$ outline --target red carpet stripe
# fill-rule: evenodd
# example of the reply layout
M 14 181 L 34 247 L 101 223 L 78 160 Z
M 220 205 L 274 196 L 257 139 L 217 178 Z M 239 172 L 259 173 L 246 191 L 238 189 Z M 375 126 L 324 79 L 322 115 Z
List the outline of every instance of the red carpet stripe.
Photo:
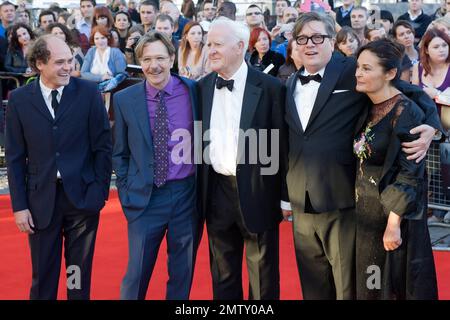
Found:
M 127 257 L 127 234 L 126 221 L 122 213 L 116 192 L 112 192 L 110 199 L 101 216 L 94 260 L 94 265 L 92 285 L 92 299 L 118 299 L 121 281 L 126 269 Z M 9 196 L 0 196 L 0 299 L 27 299 L 31 280 L 31 267 L 27 237 L 18 231 L 12 218 Z M 281 299 L 287 300 L 301 299 L 299 280 L 295 262 L 291 223 L 283 222 L 280 229 L 280 259 Z M 199 250 L 191 296 L 192 299 L 212 299 L 212 292 L 207 237 L 205 231 Z M 148 289 L 147 299 L 165 299 L 165 285 L 168 280 L 166 262 L 166 246 L 164 242 L 160 249 L 159 257 Z M 435 259 L 438 276 L 440 299 L 450 299 L 450 252 L 435 252 Z M 65 299 L 65 278 L 61 277 L 58 299 Z M 246 297 L 248 291 L 247 276 L 244 271 L 244 292 Z

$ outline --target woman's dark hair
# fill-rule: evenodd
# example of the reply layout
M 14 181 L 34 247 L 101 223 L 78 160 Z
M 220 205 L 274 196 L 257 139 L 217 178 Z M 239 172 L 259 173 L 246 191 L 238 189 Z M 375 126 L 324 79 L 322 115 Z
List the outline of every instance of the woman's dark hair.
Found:
M 395 40 L 397 36 L 397 31 L 398 27 L 402 26 L 403 27 L 412 31 L 412 32 L 415 36 L 415 32 L 414 28 L 411 23 L 405 20 L 397 20 L 393 26 L 392 30 L 392 34 Z
M 361 42 L 358 36 L 354 30 L 351 27 L 347 26 L 343 26 L 340 31 L 336 34 L 335 49 L 336 50 L 340 52 L 342 52 L 341 51 L 338 46 L 340 44 L 346 41 L 350 35 L 352 37 L 357 41 L 358 45 L 358 49 L 361 45 Z
M 35 36 L 30 26 L 26 24 L 22 23 L 15 23 L 11 28 L 9 32 L 10 36 L 11 34 L 9 46 L 10 50 L 21 50 L 21 47 L 18 40 L 17 33 L 18 29 L 22 28 L 26 29 L 30 36 L 30 39 L 33 40 L 35 39 Z
M 72 48 L 79 47 L 79 45 L 78 41 L 74 38 L 72 33 L 64 24 L 58 23 L 53 23 L 49 25 L 46 30 L 46 33 L 51 34 L 51 33 L 54 28 L 58 28 L 62 30 L 62 31 L 65 35 L 66 40 L 65 40 L 68 45 Z
M 379 63 L 382 68 L 386 72 L 393 69 L 397 69 L 396 75 L 393 81 L 398 80 L 401 74 L 401 67 L 404 54 L 405 50 L 404 46 L 392 40 L 385 38 L 387 39 L 382 39 L 371 42 L 361 47 L 357 52 L 356 57 L 359 58 L 360 54 L 364 51 L 369 51 L 375 55 L 379 59 Z
M 431 73 L 431 64 L 430 57 L 428 53 L 428 47 L 430 43 L 434 38 L 438 37 L 445 41 L 450 49 L 450 37 L 444 32 L 436 28 L 430 28 L 423 36 L 421 41 L 420 54 L 419 52 L 420 59 L 420 63 L 422 64 L 424 71 L 424 77 Z M 450 61 L 450 51 L 446 60 L 448 64 Z
M 132 25 L 132 22 L 131 17 L 129 13 L 124 11 L 119 11 L 114 14 L 114 24 L 115 24 L 117 16 L 121 14 L 126 16 L 128 20 L 129 24 L 128 30 Z

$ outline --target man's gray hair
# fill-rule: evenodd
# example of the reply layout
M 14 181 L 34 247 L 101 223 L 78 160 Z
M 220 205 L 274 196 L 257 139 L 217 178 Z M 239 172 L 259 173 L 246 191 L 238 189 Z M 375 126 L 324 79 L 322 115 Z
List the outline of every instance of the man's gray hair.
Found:
M 293 32 L 293 39 L 297 38 L 300 33 L 305 26 L 307 24 L 314 21 L 322 22 L 325 26 L 325 30 L 327 34 L 333 38 L 335 38 L 336 34 L 335 23 L 334 19 L 329 15 L 316 12 L 309 12 L 305 13 L 302 13 L 298 18 L 295 24 Z
M 211 24 L 209 28 L 210 33 L 212 29 L 217 28 L 229 31 L 229 33 L 236 37 L 238 41 L 243 41 L 244 45 L 244 49 L 243 53 L 247 52 L 250 36 L 250 32 L 248 26 L 241 22 L 234 21 L 225 17 L 217 17 Z

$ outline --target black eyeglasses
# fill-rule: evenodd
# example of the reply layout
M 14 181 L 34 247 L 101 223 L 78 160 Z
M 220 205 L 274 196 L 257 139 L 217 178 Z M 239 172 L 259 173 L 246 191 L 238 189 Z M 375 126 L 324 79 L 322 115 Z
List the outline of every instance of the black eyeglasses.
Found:
M 246 13 L 246 16 L 257 15 L 261 15 L 261 12 L 250 12 Z
M 307 44 L 309 40 L 311 40 L 313 44 L 322 44 L 326 38 L 331 38 L 331 36 L 327 35 L 314 35 L 310 37 L 304 36 L 300 36 L 295 39 L 297 44 L 300 45 L 305 45 Z

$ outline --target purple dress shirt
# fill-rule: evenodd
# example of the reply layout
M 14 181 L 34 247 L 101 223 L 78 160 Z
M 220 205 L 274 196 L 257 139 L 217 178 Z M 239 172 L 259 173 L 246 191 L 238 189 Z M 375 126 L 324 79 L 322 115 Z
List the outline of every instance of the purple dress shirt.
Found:
M 193 149 L 194 140 L 193 129 L 194 124 L 190 97 L 187 86 L 177 77 L 171 76 L 169 82 L 164 88 L 168 119 L 168 123 L 169 137 L 167 155 L 169 159 L 169 166 L 168 170 L 167 181 L 180 180 L 195 174 L 195 167 L 193 163 L 194 154 Z M 145 83 L 146 89 L 146 101 L 152 135 L 154 131 L 154 123 L 156 108 L 158 101 L 157 95 L 160 90 L 153 87 L 146 81 Z M 182 150 L 190 150 L 186 153 Z

